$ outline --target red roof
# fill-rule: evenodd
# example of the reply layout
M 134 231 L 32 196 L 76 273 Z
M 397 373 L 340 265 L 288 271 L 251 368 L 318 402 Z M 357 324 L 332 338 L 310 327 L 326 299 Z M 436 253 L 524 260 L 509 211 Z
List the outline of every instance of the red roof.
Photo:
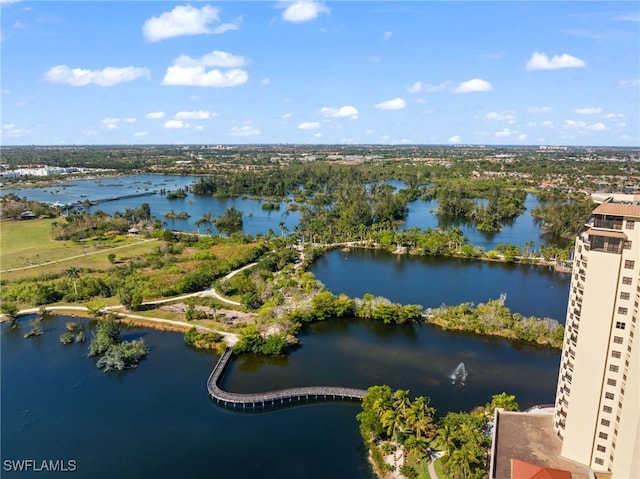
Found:
M 516 459 L 511 459 L 511 479 L 571 479 L 571 473 L 567 471 L 550 468 L 546 468 L 527 462 Z

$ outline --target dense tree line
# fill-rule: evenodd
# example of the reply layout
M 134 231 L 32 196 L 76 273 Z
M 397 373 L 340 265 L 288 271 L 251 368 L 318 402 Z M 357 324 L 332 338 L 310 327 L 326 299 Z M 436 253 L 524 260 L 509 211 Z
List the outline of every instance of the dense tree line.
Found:
M 492 396 L 492 401 L 469 412 L 451 412 L 438 420 L 435 409 L 431 406 L 429 397 L 421 396 L 411 399 L 407 390 L 392 391 L 388 385 L 369 387 L 362 403 L 362 410 L 357 417 L 362 438 L 370 452 L 370 456 L 379 475 L 383 474 L 391 468 L 384 460 L 384 456 L 395 449 L 400 447 L 404 458 L 408 454 L 414 454 L 425 461 L 431 451 L 438 450 L 444 451 L 443 468 L 449 479 L 480 479 L 486 476 L 488 467 L 487 460 L 491 439 L 486 431 L 497 407 L 516 412 L 519 408 L 514 396 L 503 393 Z M 407 477 L 417 477 L 417 472 L 405 464 L 400 471 Z
M 540 193 L 537 195 L 541 205 L 537 208 L 533 209 L 531 213 L 534 218 L 542 223 L 541 227 L 542 231 L 557 243 L 565 244 L 574 239 L 576 235 L 584 226 L 586 220 L 593 210 L 595 205 L 589 197 L 579 196 L 573 195 L 568 198 L 564 195 L 548 193 Z

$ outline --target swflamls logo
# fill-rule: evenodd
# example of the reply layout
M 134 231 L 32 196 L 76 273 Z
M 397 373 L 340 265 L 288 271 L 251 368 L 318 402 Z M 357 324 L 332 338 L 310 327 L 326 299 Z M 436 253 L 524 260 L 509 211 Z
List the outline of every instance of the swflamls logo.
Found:
M 76 460 L 50 459 L 41 460 L 31 459 L 7 459 L 2 462 L 3 471 L 8 472 L 75 472 L 77 469 L 77 464 Z

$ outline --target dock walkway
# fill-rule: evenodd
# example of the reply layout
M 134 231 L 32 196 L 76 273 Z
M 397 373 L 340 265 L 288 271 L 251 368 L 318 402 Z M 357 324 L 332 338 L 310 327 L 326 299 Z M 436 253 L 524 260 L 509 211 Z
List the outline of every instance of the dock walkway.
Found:
M 288 406 L 298 402 L 305 401 L 362 400 L 367 391 L 353 388 L 317 386 L 285 389 L 260 393 L 234 393 L 223 390 L 218 385 L 233 354 L 231 348 L 227 348 L 214 367 L 208 380 L 207 386 L 210 397 L 220 404 L 226 407 L 241 408 L 245 410 L 259 408 Z

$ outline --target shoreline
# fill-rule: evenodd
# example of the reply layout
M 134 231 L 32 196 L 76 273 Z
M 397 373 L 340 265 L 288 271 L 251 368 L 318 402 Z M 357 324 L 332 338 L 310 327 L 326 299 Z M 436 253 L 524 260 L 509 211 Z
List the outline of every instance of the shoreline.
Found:
M 116 307 L 107 307 L 105 312 L 114 312 L 128 326 L 146 327 L 162 331 L 179 332 L 183 333 L 194 327 L 200 332 L 209 333 L 215 332 L 223 336 L 223 340 L 227 345 L 232 346 L 238 342 L 239 334 L 216 330 L 197 324 L 190 324 L 179 321 L 153 317 L 148 317 L 134 314 L 115 311 Z M 64 315 L 75 317 L 90 319 L 97 319 L 88 313 L 87 308 L 83 306 L 61 305 L 63 306 L 52 306 L 43 308 L 47 311 L 56 314 L 57 311 L 65 312 L 64 311 L 70 312 Z M 29 308 L 18 311 L 17 317 L 40 314 L 40 308 Z M 4 315 L 0 315 L 0 323 L 11 321 Z

